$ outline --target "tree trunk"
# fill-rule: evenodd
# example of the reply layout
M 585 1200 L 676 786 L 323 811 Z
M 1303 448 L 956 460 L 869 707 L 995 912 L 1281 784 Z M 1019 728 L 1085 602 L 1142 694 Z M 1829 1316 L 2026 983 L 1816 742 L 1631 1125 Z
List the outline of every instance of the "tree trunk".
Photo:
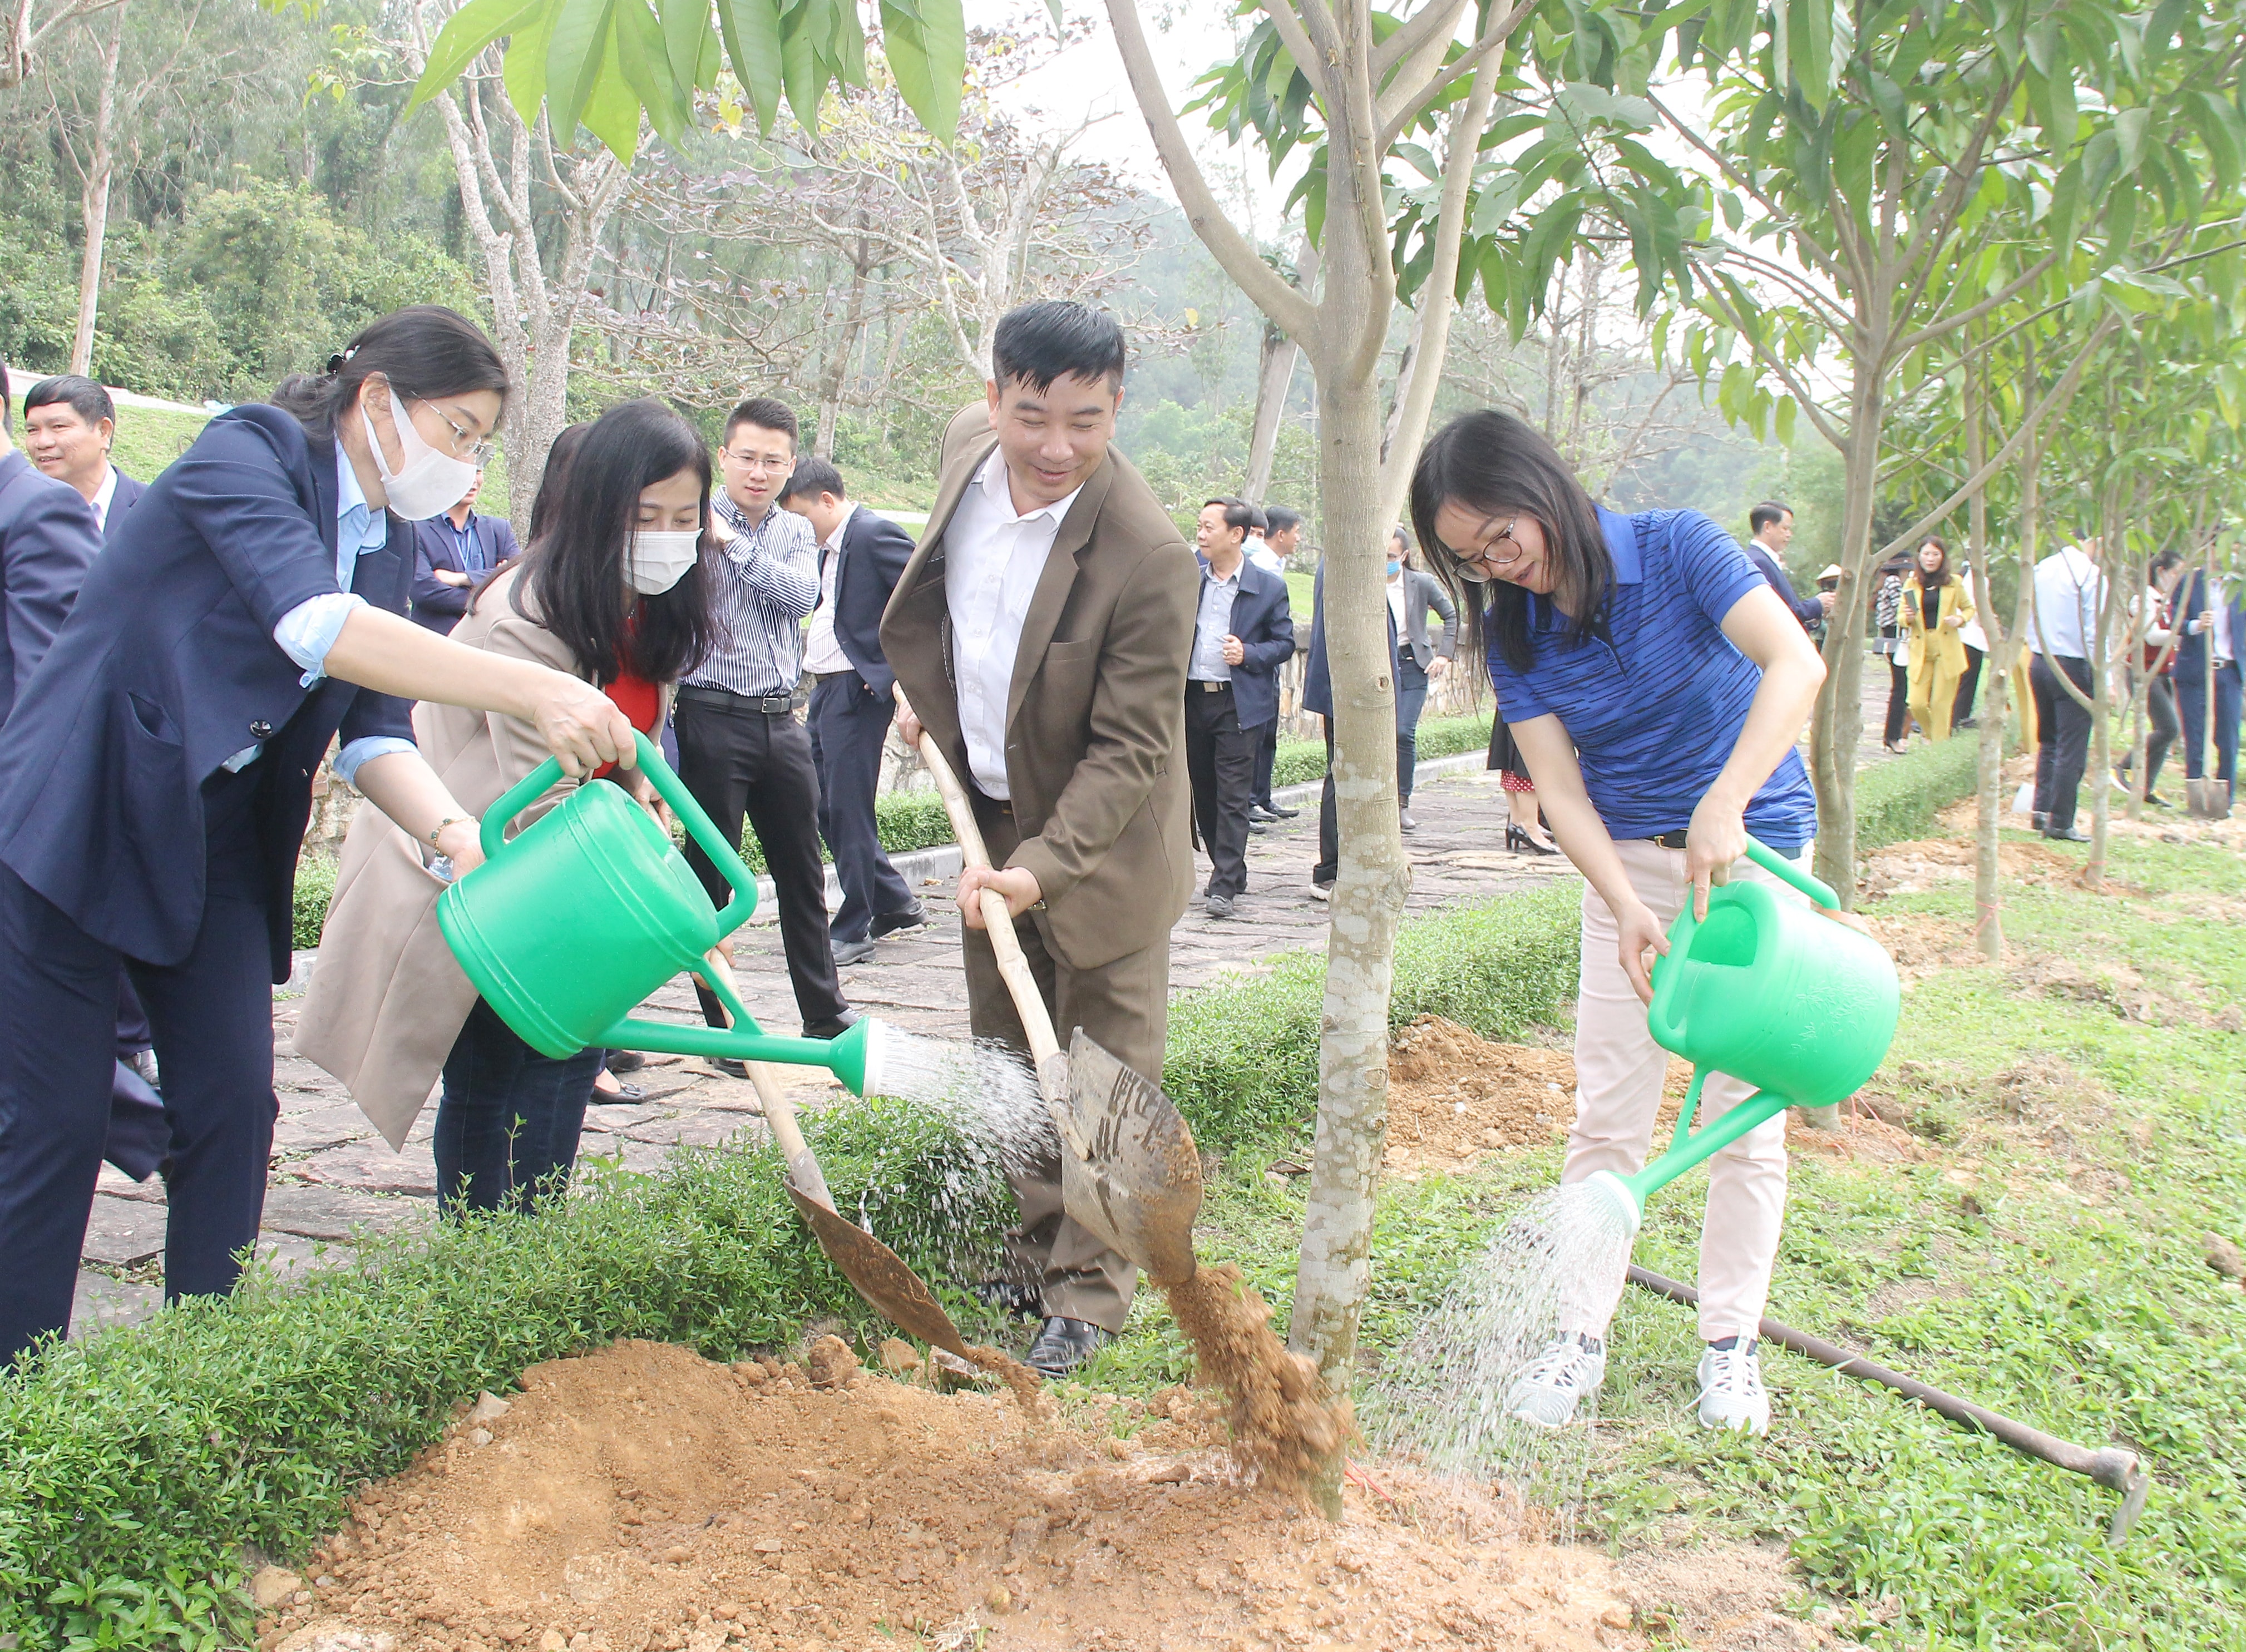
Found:
M 1975 941 L 1984 957 L 1999 962 L 2003 952 L 1999 846 L 2003 809 L 2003 745 L 2009 706 L 2010 673 L 2019 650 L 2020 617 L 2017 610 L 2009 632 L 1994 614 L 1988 564 L 1990 555 L 1985 488 L 1976 491 L 1969 503 L 1968 548 L 1977 608 L 1988 638 L 1977 723 L 1975 904 Z M 1968 366 L 1965 383 L 1967 470 L 1977 475 L 1985 459 L 1984 366 Z M 2025 594 L 2032 581 L 2024 572 L 2018 588 Z
M 1811 755 L 1819 817 L 1815 856 L 1815 873 L 1838 894 L 1845 908 L 1853 909 L 1857 883 L 1854 796 L 1856 760 L 1862 725 L 1862 649 L 1861 644 L 1883 410 L 1882 380 L 1861 364 L 1856 369 L 1848 442 L 1843 450 L 1844 502 L 1840 562 L 1842 570 L 1823 651 L 1828 674 L 1812 715 Z
M 120 3 L 112 8 L 109 35 L 101 50 L 100 73 L 90 160 L 82 179 L 81 207 L 84 233 L 76 325 L 68 370 L 72 374 L 90 375 L 105 248 L 105 233 L 114 164 L 114 131 L 117 85 L 127 5 Z
M 1252 503 L 1262 503 L 1269 486 L 1276 458 L 1276 445 L 1300 348 L 1273 323 L 1264 323 L 1256 406 L 1243 494 Z
M 840 339 L 828 357 L 820 384 L 813 456 L 829 460 L 833 459 L 835 435 L 849 364 L 855 352 L 864 323 L 864 299 L 868 276 L 867 249 L 861 240 L 853 263 L 852 282 Z

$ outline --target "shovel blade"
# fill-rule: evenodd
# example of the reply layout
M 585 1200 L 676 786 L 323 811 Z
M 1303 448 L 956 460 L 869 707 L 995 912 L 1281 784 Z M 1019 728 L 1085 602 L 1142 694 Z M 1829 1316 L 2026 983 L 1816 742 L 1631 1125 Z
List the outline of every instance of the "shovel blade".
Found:
M 2230 814 L 2229 787 L 2219 778 L 2188 778 L 2185 782 L 2188 813 L 2194 818 L 2211 819 L 2226 819 Z
M 1068 1095 L 1060 1125 L 1063 1195 L 1068 1214 L 1161 1284 L 1181 1284 L 1195 1272 L 1191 1230 L 1203 1198 L 1199 1153 L 1188 1126 L 1165 1093 L 1077 1029 L 1070 1045 Z
M 909 1335 L 965 1358 L 967 1344 L 925 1283 L 892 1250 L 826 1205 L 807 1196 L 791 1182 L 786 1184 L 789 1197 L 825 1253 L 870 1305 Z

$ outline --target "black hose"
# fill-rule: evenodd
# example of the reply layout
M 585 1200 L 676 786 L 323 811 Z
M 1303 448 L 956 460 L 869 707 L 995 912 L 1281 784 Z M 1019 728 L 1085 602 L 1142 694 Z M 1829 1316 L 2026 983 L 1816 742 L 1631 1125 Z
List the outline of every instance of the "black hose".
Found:
M 1758 1336 L 1832 1368 L 1844 1375 L 1888 1386 L 1949 1418 L 1979 1428 L 2021 1454 L 2046 1461 L 2123 1493 L 2123 1501 L 2108 1526 L 2107 1541 L 2116 1547 L 2124 1541 L 2145 1503 L 2152 1479 L 2138 1453 L 2115 1445 L 2093 1450 L 2047 1433 L 1879 1364 L 1857 1353 L 1765 1317 L 1759 1322 Z M 1632 1264 L 1628 1271 L 1630 1282 L 1686 1307 L 1697 1307 L 1699 1295 L 1693 1288 Z

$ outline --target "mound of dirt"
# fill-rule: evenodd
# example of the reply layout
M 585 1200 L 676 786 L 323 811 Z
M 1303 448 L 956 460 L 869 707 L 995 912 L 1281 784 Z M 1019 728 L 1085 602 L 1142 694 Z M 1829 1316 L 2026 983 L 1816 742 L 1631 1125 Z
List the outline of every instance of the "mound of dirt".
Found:
M 1612 1566 L 1596 1553 L 1527 1542 L 1489 1517 L 1426 1521 L 1397 1479 L 1351 1498 L 1339 1523 L 1305 1517 L 1291 1500 L 1240 1485 L 1223 1451 L 1185 1424 L 1150 1429 L 1131 1442 L 1093 1428 L 1027 1427 L 1011 1402 L 976 1393 L 947 1396 L 860 1372 L 816 1390 L 800 1373 L 736 1370 L 674 1346 L 626 1342 L 587 1356 L 533 1367 L 510 1404 L 487 1400 L 409 1471 L 354 1499 L 348 1526 L 320 1552 L 307 1596 L 262 1626 L 264 1652 L 354 1647 L 368 1652 L 637 1652 L 749 1648 L 838 1652 L 904 1644 L 1031 1649 L 1433 1646 L 1580 1651 L 1644 1645 Z
M 1976 874 L 1977 848 L 1970 840 L 1930 839 L 1904 841 L 1882 846 L 1868 855 L 1860 887 L 1866 899 L 1918 893 L 1962 881 L 1970 883 Z M 2082 861 L 2062 854 L 2040 843 L 2005 841 L 1998 848 L 1999 871 L 2004 878 L 2036 887 L 2059 884 L 2078 887 Z
M 1890 955 L 1903 987 L 1908 989 L 1923 979 L 1947 969 L 1985 967 L 1987 961 L 1976 948 L 1969 925 L 1955 921 L 1916 914 L 1909 917 L 1871 917 L 1866 920 L 1872 934 Z
M 1787 1652 L 1834 1644 L 1827 1632 L 1780 1610 L 1805 1593 L 1799 1581 L 1788 1574 L 1782 1555 L 1759 1547 L 1712 1542 L 1687 1550 L 1666 1548 L 1640 1551 L 1624 1557 L 1621 1568 L 1625 1587 L 1637 1608 L 1640 1621 L 1668 1640 L 1738 1652 Z

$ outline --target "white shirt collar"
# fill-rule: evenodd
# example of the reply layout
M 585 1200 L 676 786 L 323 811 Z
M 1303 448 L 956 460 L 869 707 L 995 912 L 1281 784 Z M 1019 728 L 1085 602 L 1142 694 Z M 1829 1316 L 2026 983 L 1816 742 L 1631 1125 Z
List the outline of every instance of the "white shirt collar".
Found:
M 832 535 L 821 541 L 818 548 L 823 551 L 836 548 L 859 508 L 855 501 L 846 501 L 846 509 L 838 520 Z
M 994 446 L 975 479 L 991 505 L 999 512 L 1001 525 L 1031 521 L 1041 516 L 1049 516 L 1057 529 L 1082 491 L 1082 485 L 1058 501 L 1020 513 L 1015 510 L 1003 450 Z
M 99 526 L 105 533 L 106 517 L 113 500 L 117 486 L 119 474 L 113 464 L 105 464 L 105 478 L 90 501 Z

